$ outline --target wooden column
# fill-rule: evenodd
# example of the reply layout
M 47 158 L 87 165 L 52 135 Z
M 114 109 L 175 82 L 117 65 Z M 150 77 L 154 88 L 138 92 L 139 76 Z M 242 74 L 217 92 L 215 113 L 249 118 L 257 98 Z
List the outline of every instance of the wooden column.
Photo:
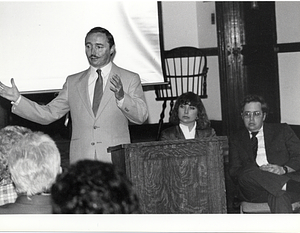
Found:
M 223 126 L 223 132 L 225 135 L 229 135 L 240 127 L 242 123 L 240 113 L 240 102 L 245 95 L 247 88 L 247 79 L 244 66 L 243 66 L 242 44 L 244 44 L 245 40 L 243 12 L 242 8 L 243 6 L 241 2 L 216 2 L 217 28 L 218 36 L 219 58 L 220 87 L 221 93 L 222 116 Z
M 267 122 L 280 122 L 280 90 L 279 85 L 278 62 L 278 58 L 276 50 L 277 46 L 276 17 L 275 6 L 275 2 L 258 2 L 254 5 L 253 2 L 244 2 L 243 7 L 245 23 L 245 43 L 243 46 L 242 54 L 244 55 L 244 60 L 243 65 L 246 69 L 248 80 L 248 92 L 258 94 L 264 96 L 270 108 L 270 112 L 266 119 Z

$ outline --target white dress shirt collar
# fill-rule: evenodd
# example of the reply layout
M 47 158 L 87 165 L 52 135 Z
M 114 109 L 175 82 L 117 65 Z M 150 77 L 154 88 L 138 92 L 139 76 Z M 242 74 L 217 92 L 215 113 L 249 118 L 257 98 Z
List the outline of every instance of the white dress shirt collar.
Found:
M 108 64 L 101 68 L 101 72 L 103 80 L 104 85 L 103 85 L 104 87 L 106 83 L 110 72 L 112 67 L 112 63 L 110 61 Z M 91 76 L 94 77 L 91 81 L 94 81 L 98 76 L 97 77 L 97 72 L 96 72 L 98 68 L 96 68 L 92 66 L 90 66 L 90 78 Z
M 188 126 L 184 125 L 180 123 L 179 126 L 181 129 L 185 137 L 185 139 L 193 139 L 195 138 L 196 128 L 196 124 L 197 126 L 196 121 L 191 131 L 189 130 Z
M 99 68 L 96 68 L 92 66 L 90 66 L 89 71 L 88 89 L 88 91 L 91 103 L 92 105 L 92 101 L 94 96 L 94 91 L 96 79 L 98 78 L 98 75 L 96 71 Z M 107 65 L 101 68 L 101 73 L 103 80 L 103 92 L 107 83 L 110 72 L 112 67 L 112 63 L 110 61 Z
M 257 131 L 255 131 L 259 133 L 255 136 L 259 137 L 257 136 L 262 136 L 263 134 L 263 124 L 262 127 Z M 251 139 L 252 136 L 251 131 L 248 131 Z

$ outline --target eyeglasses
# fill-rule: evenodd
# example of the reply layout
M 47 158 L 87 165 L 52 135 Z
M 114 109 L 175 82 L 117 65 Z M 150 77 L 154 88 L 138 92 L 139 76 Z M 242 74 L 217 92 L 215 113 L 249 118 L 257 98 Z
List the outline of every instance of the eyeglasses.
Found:
M 242 115 L 244 118 L 249 118 L 253 117 L 258 118 L 262 116 L 264 114 L 262 112 L 258 111 L 251 112 L 249 111 L 245 111 L 247 112 L 243 112 Z

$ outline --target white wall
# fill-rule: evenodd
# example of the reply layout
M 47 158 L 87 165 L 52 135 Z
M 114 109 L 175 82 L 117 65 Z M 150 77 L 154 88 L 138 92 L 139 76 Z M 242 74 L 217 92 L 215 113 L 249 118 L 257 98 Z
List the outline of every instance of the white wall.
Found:
M 300 124 L 300 56 L 300 52 L 294 53 L 278 53 L 279 70 L 280 90 L 281 118 L 281 122 L 286 122 L 290 124 Z M 276 13 L 277 33 L 278 43 L 300 42 L 300 1 L 294 1 L 290 2 L 288 1 L 276 1 Z
M 217 47 L 216 25 L 211 25 L 211 13 L 215 13 L 215 2 L 207 2 L 199 1 L 195 2 L 175 1 L 166 1 L 162 3 L 165 48 L 170 49 L 174 47 L 186 45 L 194 46 L 202 48 L 209 47 Z M 279 70 L 280 92 L 281 116 L 281 121 L 291 124 L 300 124 L 300 53 L 278 53 Z M 276 1 L 276 18 L 278 43 L 300 42 L 300 1 Z M 215 120 L 221 120 L 221 108 L 218 61 L 217 57 L 208 57 L 208 64 L 209 68 L 208 77 L 208 98 L 203 100 L 205 106 L 210 119 Z M 149 123 L 157 123 L 159 119 L 159 115 L 161 111 L 161 102 L 156 102 L 154 91 L 146 91 L 145 93 L 150 112 Z M 165 121 L 169 118 L 165 117 Z M 168 108 L 166 112 L 168 115 Z
M 10 79 L 14 78 L 20 92 L 36 92 L 53 91 L 61 89 L 67 76 L 85 69 L 89 66 L 84 53 L 84 35 L 92 28 L 98 25 L 107 28 L 114 35 L 116 46 L 116 54 L 113 59 L 116 64 L 126 69 L 139 73 L 142 83 L 163 82 L 160 58 L 157 2 L 151 0 L 143 1 L 143 4 L 138 4 L 134 1 L 98 1 L 88 0 L 68 1 L 64 0 L 56 1 L 0 1 L 0 72 L 1 82 L 10 86 Z
M 162 3 L 163 24 L 164 36 L 164 45 L 166 50 L 172 49 L 172 48 L 180 46 L 193 46 L 198 47 L 198 38 L 197 17 L 197 13 L 196 2 L 182 1 L 167 1 Z
M 211 14 L 215 12 L 215 2 L 178 1 L 163 1 L 162 4 L 163 24 L 164 36 L 164 45 L 166 50 L 181 46 L 191 46 L 203 48 L 212 47 L 217 47 L 217 43 L 216 24 L 212 25 L 211 22 Z M 208 115 L 211 120 L 221 120 L 221 105 L 220 94 L 219 75 L 218 60 L 217 55 L 213 57 L 208 57 L 208 66 L 209 68 L 207 81 L 208 83 L 208 98 L 203 100 Z M 155 101 L 155 94 L 153 90 L 149 91 L 145 91 L 145 95 L 149 110 L 149 116 L 148 123 L 158 123 L 162 107 L 162 102 Z M 168 122 L 169 106 L 168 106 L 165 113 L 166 116 L 164 122 Z

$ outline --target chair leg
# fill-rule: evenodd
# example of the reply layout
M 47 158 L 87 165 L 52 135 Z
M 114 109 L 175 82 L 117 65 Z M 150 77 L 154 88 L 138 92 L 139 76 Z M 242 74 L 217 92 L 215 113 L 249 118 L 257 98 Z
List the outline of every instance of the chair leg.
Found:
M 163 125 L 163 120 L 165 116 L 164 111 L 165 113 L 166 105 L 166 99 L 163 103 L 162 107 L 162 111 L 160 115 L 160 118 L 158 126 L 158 130 L 156 140 L 158 141 L 160 137 L 162 125 Z
M 170 102 L 170 108 L 169 115 L 171 118 L 172 109 L 173 111 L 174 102 L 172 99 Z

